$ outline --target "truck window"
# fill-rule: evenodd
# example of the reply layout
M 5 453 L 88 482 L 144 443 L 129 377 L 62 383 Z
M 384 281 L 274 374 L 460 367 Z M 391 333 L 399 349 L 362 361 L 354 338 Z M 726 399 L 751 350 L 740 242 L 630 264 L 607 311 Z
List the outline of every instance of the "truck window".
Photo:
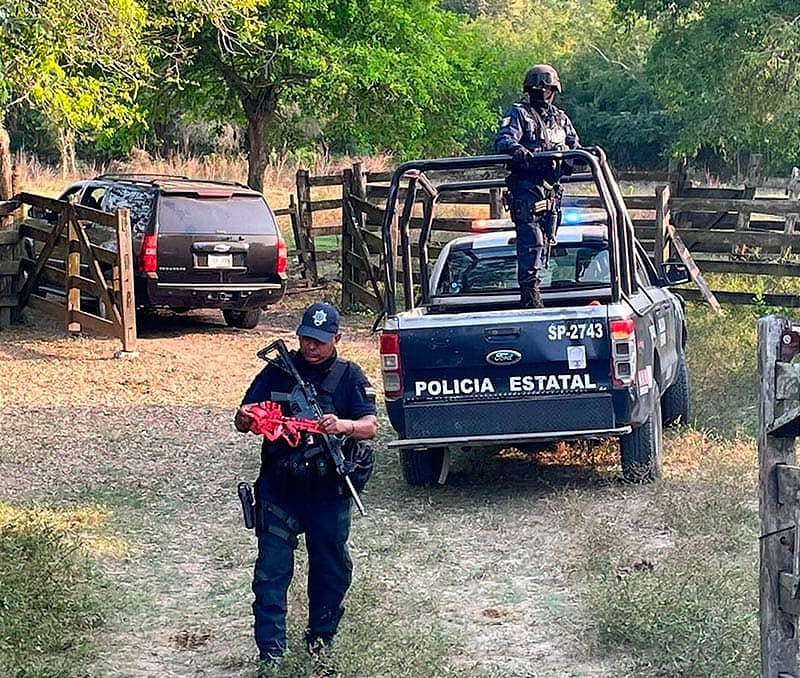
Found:
M 457 249 L 451 250 L 438 284 L 436 293 L 440 295 L 467 294 L 517 288 L 516 254 L 514 249 L 509 247 L 492 247 L 479 249 Z
M 451 249 L 436 288 L 435 295 L 442 296 L 496 292 L 504 290 L 518 290 L 516 250 L 513 246 Z M 541 270 L 541 284 L 543 289 L 550 287 L 566 287 L 586 285 L 610 284 L 609 262 L 606 242 L 586 244 L 586 242 L 553 247 L 549 265 Z

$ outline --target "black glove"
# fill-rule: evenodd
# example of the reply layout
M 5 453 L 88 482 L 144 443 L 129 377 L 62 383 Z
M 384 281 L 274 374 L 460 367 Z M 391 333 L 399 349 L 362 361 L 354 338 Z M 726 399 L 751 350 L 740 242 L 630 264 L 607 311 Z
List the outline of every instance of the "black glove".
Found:
M 522 146 L 518 146 L 514 151 L 512 155 L 512 167 L 516 169 L 529 169 L 533 160 L 533 155 L 528 149 Z

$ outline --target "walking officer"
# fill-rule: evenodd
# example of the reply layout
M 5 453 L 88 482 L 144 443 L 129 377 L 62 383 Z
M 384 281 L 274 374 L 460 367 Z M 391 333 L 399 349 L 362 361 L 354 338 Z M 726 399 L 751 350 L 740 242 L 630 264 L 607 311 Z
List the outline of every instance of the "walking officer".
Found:
M 343 601 L 351 582 L 352 566 L 347 545 L 351 521 L 351 497 L 333 467 L 323 455 L 313 456 L 315 446 L 319 446 L 318 434 L 307 434 L 297 447 L 291 447 L 282 437 L 270 442 L 265 436 L 262 445 L 260 473 L 255 485 L 255 506 L 258 553 L 254 568 L 253 591 L 254 633 L 263 669 L 279 665 L 286 650 L 287 590 L 293 575 L 294 555 L 300 533 L 304 533 L 308 559 L 308 624 L 305 635 L 306 648 L 316 661 L 321 675 L 335 675 L 325 667 L 344 608 Z M 313 303 L 305 312 L 296 333 L 299 338 L 299 350 L 287 352 L 303 381 L 312 385 L 323 413 L 317 422 L 328 435 L 347 437 L 342 449 L 346 456 L 362 467 L 350 477 L 359 490 L 372 470 L 373 450 L 364 442 L 375 437 L 377 426 L 375 392 L 360 367 L 356 363 L 338 357 L 336 347 L 341 337 L 338 311 L 328 303 Z M 253 422 L 252 404 L 276 399 L 276 394 L 291 393 L 297 382 L 288 373 L 269 361 L 249 387 L 234 418 L 235 429 L 246 433 Z M 293 415 L 290 408 L 282 403 L 284 417 Z M 362 483 L 355 477 L 362 473 Z
M 508 203 L 515 226 L 518 263 L 518 276 L 522 307 L 541 308 L 542 304 L 539 286 L 545 239 L 556 234 L 544 232 L 544 222 L 558 197 L 556 191 L 560 168 L 559 163 L 534 159 L 532 152 L 574 149 L 579 145 L 578 136 L 569 117 L 552 103 L 556 91 L 562 91 L 558 73 L 550 65 L 535 65 L 526 73 L 522 91 L 528 95 L 528 101 L 513 104 L 503 118 L 495 139 L 495 152 L 511 155 L 510 173 L 506 181 L 508 188 Z

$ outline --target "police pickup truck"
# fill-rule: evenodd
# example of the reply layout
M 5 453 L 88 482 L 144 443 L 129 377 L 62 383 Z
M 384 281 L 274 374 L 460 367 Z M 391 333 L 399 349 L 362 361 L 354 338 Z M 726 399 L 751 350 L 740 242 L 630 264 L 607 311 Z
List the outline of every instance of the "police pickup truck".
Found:
M 459 178 L 476 169 L 502 171 L 509 158 L 503 155 L 424 160 L 402 164 L 392 176 L 383 226 L 386 296 L 380 348 L 386 408 L 397 437 L 389 446 L 399 449 L 404 478 L 411 486 L 446 482 L 451 451 L 473 447 L 530 449 L 552 441 L 618 438 L 623 478 L 633 482 L 649 482 L 661 475 L 663 426 L 688 419 L 689 393 L 684 349 L 687 337 L 682 301 L 668 287 L 689 280 L 685 265 L 671 262 L 657 270 L 634 235 L 633 225 L 601 148 L 539 153 L 540 158 L 575 167 L 570 175 L 563 177 L 562 223 L 542 277 L 543 309 L 521 309 L 516 272 L 515 236 L 511 222 L 475 221 L 472 234 L 449 239 L 432 265 L 428 247 L 436 224 L 436 205 L 444 192 L 470 192 L 503 186 L 503 178 Z M 410 223 L 420 197 L 423 205 L 417 253 L 412 257 Z M 430 176 L 447 171 L 446 179 L 437 183 Z M 405 187 L 404 205 L 397 208 L 402 183 Z M 391 255 L 399 244 L 399 262 Z

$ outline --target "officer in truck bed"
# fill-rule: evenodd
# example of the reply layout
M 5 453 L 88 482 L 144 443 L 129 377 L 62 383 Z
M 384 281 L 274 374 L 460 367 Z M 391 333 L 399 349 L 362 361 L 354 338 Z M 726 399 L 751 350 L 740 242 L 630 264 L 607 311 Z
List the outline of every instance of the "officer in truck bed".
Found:
M 528 95 L 529 101 L 516 103 L 505 113 L 495 139 L 495 152 L 511 155 L 510 173 L 506 181 L 509 191 L 508 202 L 517 235 L 518 279 L 523 307 L 543 307 L 539 286 L 539 273 L 541 269 L 546 236 L 542 227 L 545 211 L 552 208 L 552 202 L 556 199 L 555 186 L 558 182 L 560 169 L 555 162 L 535 160 L 531 152 L 573 149 L 579 146 L 578 136 L 568 116 L 552 104 L 555 93 L 562 91 L 559 75 L 550 65 L 537 65 L 528 70 L 524 80 L 523 92 Z M 550 207 L 541 207 L 544 200 L 550 201 Z
M 293 575 L 294 551 L 298 544 L 298 535 L 304 532 L 308 559 L 308 624 L 305 637 L 307 650 L 317 662 L 317 675 L 334 675 L 329 666 L 331 645 L 344 611 L 343 600 L 351 582 L 352 564 L 347 547 L 351 518 L 351 499 L 332 466 L 323 456 L 309 457 L 305 453 L 314 439 L 307 435 L 297 448 L 291 448 L 283 439 L 263 440 L 260 471 L 255 488 L 258 554 L 254 570 L 254 632 L 265 676 L 269 667 L 279 665 L 286 649 L 287 590 Z M 374 390 L 358 364 L 337 357 L 336 346 L 341 337 L 338 311 L 328 303 L 316 303 L 308 307 L 297 330 L 300 349 L 289 354 L 302 379 L 314 386 L 323 415 L 318 422 L 328 434 L 348 437 L 343 449 L 361 468 L 351 477 L 358 490 L 362 489 L 356 477 L 361 472 L 365 483 L 371 469 L 373 457 L 371 448 L 363 442 L 376 436 L 377 423 Z M 273 364 L 268 364 L 256 377 L 248 389 L 234 418 L 234 426 L 241 432 L 248 431 L 253 421 L 248 405 L 272 399 L 273 393 L 290 393 L 295 385 L 292 377 Z

